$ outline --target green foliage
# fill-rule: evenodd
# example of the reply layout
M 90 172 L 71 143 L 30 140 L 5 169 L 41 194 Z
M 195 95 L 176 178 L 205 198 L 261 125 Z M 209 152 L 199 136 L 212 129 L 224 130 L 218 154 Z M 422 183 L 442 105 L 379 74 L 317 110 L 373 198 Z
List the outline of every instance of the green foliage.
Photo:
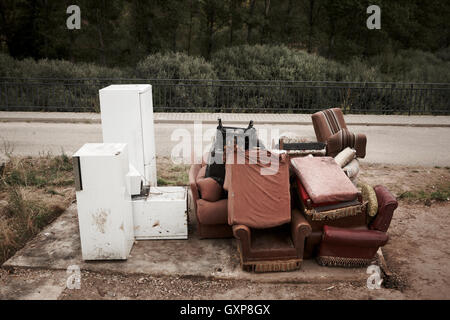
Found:
M 127 77 L 128 75 L 127 71 L 117 68 L 112 68 L 104 67 L 91 63 L 75 63 L 63 60 L 55 60 L 43 59 L 36 61 L 30 58 L 22 60 L 17 60 L 5 54 L 0 53 L 0 77 L 34 78 L 50 78 L 67 79 L 90 78 L 116 78 Z
M 0 199 L 2 203 L 0 207 L 0 263 L 2 263 L 31 238 L 63 212 L 74 198 L 72 164 L 70 159 L 67 155 L 63 154 L 55 157 L 47 155 L 36 158 L 22 158 L 10 157 L 3 171 L 0 175 Z
M 398 199 L 413 200 L 428 201 L 432 200 L 439 201 L 449 201 L 450 195 L 450 183 L 445 183 L 434 187 L 430 189 L 435 191 L 425 190 L 411 191 L 407 191 L 399 195 Z
M 429 52 L 425 52 L 411 49 L 412 50 L 402 50 L 398 52 L 398 54 L 389 53 L 372 57 L 368 63 L 373 65 L 380 70 L 385 80 L 389 81 L 404 82 L 430 82 L 443 83 L 450 82 L 450 61 L 442 60 L 440 57 Z M 441 56 L 445 57 L 445 53 L 441 53 Z
M 187 84 L 187 86 L 183 86 L 170 87 L 166 90 L 162 92 L 155 92 L 154 97 L 155 101 L 168 101 L 168 97 L 174 104 L 166 106 L 168 110 L 178 106 L 183 108 L 183 111 L 195 111 L 214 102 L 214 88 L 210 86 L 203 86 L 197 87 L 195 96 L 191 94 L 192 87 L 188 86 L 191 83 L 183 81 L 185 79 L 206 79 L 208 80 L 217 78 L 212 65 L 203 59 L 205 58 L 189 56 L 183 53 L 174 53 L 170 52 L 165 54 L 158 53 L 148 56 L 137 64 L 136 71 L 137 78 L 156 79 L 180 79 L 179 84 Z
M 52 205 L 33 199 L 26 199 L 23 194 L 23 189 L 17 186 L 8 186 L 6 190 L 7 194 L 7 205 L 0 214 L 0 263 L 3 263 L 7 258 L 11 256 L 30 239 L 57 217 L 66 209 L 60 205 Z
M 199 57 L 188 56 L 187 54 L 170 52 L 165 54 L 158 53 L 148 56 L 137 64 L 136 71 L 136 76 L 140 78 L 161 79 L 217 79 L 212 65 L 203 58 Z
M 351 69 L 355 69 L 359 72 L 362 67 L 362 62 L 353 62 L 350 68 L 342 64 L 314 54 L 310 54 L 303 50 L 290 49 L 286 46 L 258 45 L 253 46 L 243 45 L 220 50 L 213 55 L 212 62 L 216 69 L 220 79 L 240 79 L 263 80 L 279 80 L 328 81 L 372 81 L 375 77 L 375 71 L 367 68 L 364 73 L 351 72 Z
M 43 188 L 47 186 L 56 186 L 54 187 L 68 186 L 73 184 L 72 162 L 68 156 L 63 154 L 63 155 L 53 157 L 49 156 L 42 156 L 36 159 L 32 157 L 15 159 L 7 164 L 8 165 L 1 179 L 0 191 L 4 186 L 21 186 Z
M 369 68 L 361 59 L 354 59 L 348 65 L 333 61 L 317 55 L 308 53 L 304 50 L 290 49 L 285 46 L 259 45 L 252 46 L 244 45 L 220 50 L 213 55 L 212 61 L 217 71 L 219 78 L 224 79 L 273 80 L 299 81 L 377 81 L 380 77 L 376 68 Z M 284 109 L 289 106 L 289 112 L 294 112 L 296 108 L 312 111 L 337 104 L 350 112 L 352 99 L 355 103 L 359 95 L 344 89 L 334 90 L 317 89 L 296 91 L 296 87 L 306 85 L 294 82 L 289 85 L 278 86 L 273 83 L 266 87 L 243 87 L 235 97 L 232 108 L 238 110 L 244 106 L 247 110 L 278 107 Z M 278 103 L 278 97 L 283 97 L 284 105 Z
M 273 112 L 310 112 L 336 105 L 350 113 L 357 105 L 358 111 L 389 114 L 393 112 L 404 113 L 412 112 L 433 114 L 439 112 L 449 97 L 447 91 L 426 91 L 420 94 L 420 101 L 405 99 L 403 95 L 408 96 L 410 87 L 392 92 L 390 84 L 366 94 L 364 84 L 357 88 L 339 88 L 339 82 L 450 82 L 450 61 L 441 59 L 446 57 L 444 50 L 438 55 L 417 50 L 401 50 L 396 54 L 389 50 L 367 59 L 355 57 L 345 62 L 334 61 L 299 49 L 289 48 L 283 45 L 243 45 L 216 50 L 210 62 L 201 57 L 191 56 L 180 52 L 154 53 L 138 62 L 136 68 L 108 68 L 89 63 L 77 63 L 61 60 L 16 60 L 4 54 L 0 54 L 0 77 L 76 79 L 83 78 L 80 82 L 70 83 L 59 81 L 50 86 L 40 85 L 36 91 L 29 83 L 23 87 L 11 85 L 8 89 L 8 106 L 42 106 L 45 111 L 99 111 L 98 90 L 108 84 L 122 82 L 121 77 L 132 83 L 138 78 L 152 79 L 150 83 L 155 86 L 153 96 L 155 103 L 155 111 L 212 112 L 251 112 L 255 110 Z M 262 86 L 251 82 L 242 83 L 237 87 L 217 86 L 214 79 L 233 80 L 281 80 L 294 82 L 281 84 L 277 82 L 266 83 Z M 307 84 L 294 81 L 337 81 L 335 90 L 320 88 L 314 83 Z M 179 79 L 168 84 L 164 79 Z M 213 80 L 200 83 L 195 80 Z M 0 98 L 7 93 L 1 90 Z

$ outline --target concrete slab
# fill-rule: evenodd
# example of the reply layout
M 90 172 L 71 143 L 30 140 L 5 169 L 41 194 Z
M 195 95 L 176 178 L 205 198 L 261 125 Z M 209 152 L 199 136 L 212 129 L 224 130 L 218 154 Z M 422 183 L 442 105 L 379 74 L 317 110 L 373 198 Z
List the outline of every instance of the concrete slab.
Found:
M 68 275 L 65 271 L 60 271 L 48 270 L 35 272 L 31 272 L 27 269 L 19 274 L 13 274 L 2 279 L 0 287 L 0 300 L 57 300 L 66 287 L 66 283 Z
M 255 274 L 242 271 L 239 264 L 239 260 L 235 239 L 222 239 L 200 240 L 197 236 L 195 228 L 196 223 L 194 215 L 190 213 L 189 240 L 167 240 L 137 241 L 132 250 L 131 255 L 127 261 L 104 261 L 86 262 L 81 259 L 81 251 L 76 208 L 74 204 L 53 223 L 47 227 L 14 256 L 3 264 L 3 268 L 32 268 L 58 270 L 65 270 L 71 265 L 78 265 L 80 269 L 104 273 L 143 274 L 155 276 L 195 277 L 221 279 L 242 279 L 257 282 L 277 283 L 281 282 L 294 283 L 334 283 L 346 281 L 357 281 L 365 284 L 367 277 L 365 268 L 352 269 L 321 267 L 312 260 L 304 261 L 301 270 L 291 272 Z

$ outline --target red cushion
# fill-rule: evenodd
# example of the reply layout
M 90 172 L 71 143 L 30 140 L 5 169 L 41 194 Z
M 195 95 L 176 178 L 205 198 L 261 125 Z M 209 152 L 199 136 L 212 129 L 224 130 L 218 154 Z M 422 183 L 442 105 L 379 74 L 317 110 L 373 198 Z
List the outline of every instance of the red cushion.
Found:
M 227 199 L 223 199 L 215 202 L 211 202 L 201 199 L 197 201 L 197 218 L 200 223 L 212 225 L 217 224 L 227 224 L 228 220 Z
M 353 229 L 334 227 L 325 225 L 323 229 L 323 237 L 322 242 L 336 245 L 356 247 L 377 247 L 382 246 L 386 244 L 388 240 L 388 235 L 385 233 L 380 231 L 364 229 Z

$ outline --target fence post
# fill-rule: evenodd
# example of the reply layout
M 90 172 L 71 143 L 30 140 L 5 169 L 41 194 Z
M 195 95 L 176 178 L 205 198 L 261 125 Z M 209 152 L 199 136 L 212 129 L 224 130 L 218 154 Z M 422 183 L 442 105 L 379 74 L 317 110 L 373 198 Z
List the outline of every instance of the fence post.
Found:
M 396 86 L 395 82 L 394 84 L 391 84 L 391 107 L 393 112 L 394 112 L 394 108 L 395 100 L 394 91 L 396 87 Z
M 414 84 L 410 84 L 410 89 L 411 87 L 410 94 L 411 97 L 408 109 L 408 116 L 412 115 L 411 114 L 411 109 L 413 94 L 413 90 Z

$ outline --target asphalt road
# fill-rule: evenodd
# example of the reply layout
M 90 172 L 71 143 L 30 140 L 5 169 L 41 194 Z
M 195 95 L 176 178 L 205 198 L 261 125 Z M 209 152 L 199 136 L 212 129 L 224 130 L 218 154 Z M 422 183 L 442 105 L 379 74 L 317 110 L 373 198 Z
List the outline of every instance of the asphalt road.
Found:
M 352 126 L 351 131 L 365 133 L 368 139 L 366 162 L 420 166 L 450 166 L 450 127 L 408 127 L 386 126 Z M 11 152 L 15 155 L 29 155 L 34 156 L 45 153 L 59 154 L 63 152 L 70 155 L 87 142 L 102 142 L 101 124 L 67 123 L 43 123 L 5 122 L 0 124 L 0 153 Z M 192 134 L 194 130 L 193 124 L 173 124 L 159 123 L 155 125 L 156 135 L 156 150 L 158 156 L 170 156 L 173 149 L 181 140 L 174 137 L 180 134 L 189 134 L 182 139 L 194 141 Z M 272 134 L 288 132 L 315 140 L 314 131 L 312 125 L 254 125 L 260 132 L 260 138 L 266 131 L 269 138 Z M 204 125 L 201 131 L 205 133 L 213 134 L 215 125 Z M 205 148 L 211 141 L 205 135 L 203 144 Z

